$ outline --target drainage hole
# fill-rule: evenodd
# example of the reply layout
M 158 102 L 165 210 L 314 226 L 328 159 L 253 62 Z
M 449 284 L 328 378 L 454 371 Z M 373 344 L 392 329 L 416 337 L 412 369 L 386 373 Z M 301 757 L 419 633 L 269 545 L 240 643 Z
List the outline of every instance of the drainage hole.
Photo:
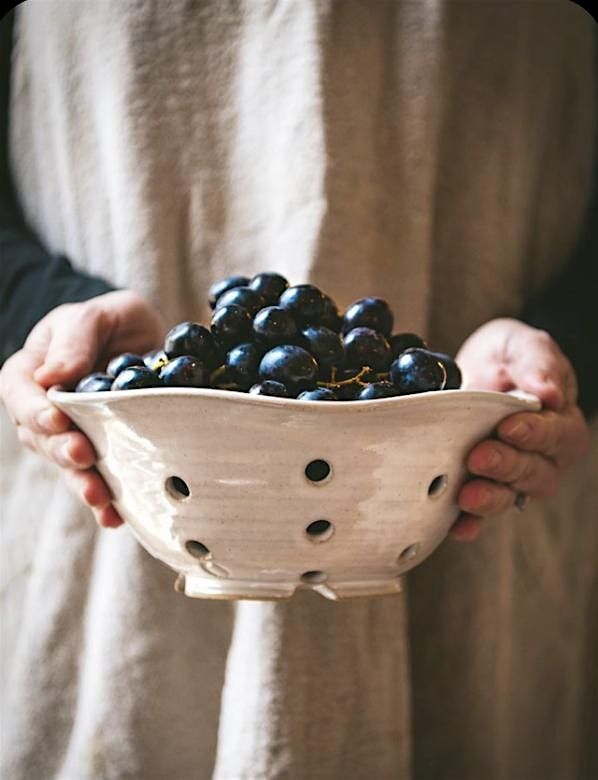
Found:
M 194 540 L 188 540 L 185 545 L 186 549 L 193 557 L 201 559 L 209 555 L 210 551 L 205 545 L 198 541 Z
M 315 570 L 305 572 L 301 575 L 301 579 L 303 582 L 313 584 L 322 583 L 326 581 L 328 575 L 324 572 Z
M 326 520 L 316 520 L 308 525 L 305 531 L 312 542 L 321 542 L 325 541 L 331 537 L 334 531 L 332 523 Z
M 316 459 L 307 464 L 305 468 L 305 474 L 308 480 L 315 482 L 320 482 L 326 479 L 331 473 L 331 466 L 327 461 L 320 459 Z
M 174 498 L 177 500 L 182 500 L 190 496 L 190 488 L 183 479 L 177 476 L 172 476 L 167 479 L 165 484 L 167 492 Z
M 398 563 L 403 564 L 411 560 L 419 553 L 420 547 L 420 543 L 415 543 L 408 546 L 402 551 L 398 557 Z
M 446 474 L 442 474 L 435 477 L 431 482 L 428 488 L 428 496 L 432 498 L 441 495 L 445 490 L 448 484 L 448 477 Z

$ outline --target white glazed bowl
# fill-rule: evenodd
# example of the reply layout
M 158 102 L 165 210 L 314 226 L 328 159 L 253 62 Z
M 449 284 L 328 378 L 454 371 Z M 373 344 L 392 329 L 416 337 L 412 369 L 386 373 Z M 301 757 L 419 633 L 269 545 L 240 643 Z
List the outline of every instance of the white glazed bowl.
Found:
M 50 389 L 48 397 L 88 435 L 97 450 L 99 469 L 113 492 L 116 507 L 142 545 L 152 554 L 179 573 L 177 587 L 191 597 L 280 599 L 291 596 L 297 587 L 310 587 L 331 599 L 400 592 L 400 576 L 429 556 L 445 537 L 459 513 L 455 499 L 466 476 L 465 457 L 474 444 L 492 432 L 499 421 L 513 412 L 539 409 L 537 399 L 505 393 L 455 390 L 360 402 L 306 402 L 213 390 L 171 388 L 81 394 Z M 331 472 L 318 482 L 308 478 L 324 474 L 328 463 Z

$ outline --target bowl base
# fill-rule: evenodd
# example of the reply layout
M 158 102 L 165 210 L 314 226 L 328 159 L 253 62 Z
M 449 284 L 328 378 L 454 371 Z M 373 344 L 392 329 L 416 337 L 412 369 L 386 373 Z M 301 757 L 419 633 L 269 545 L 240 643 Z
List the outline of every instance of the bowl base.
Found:
M 402 578 L 398 577 L 388 580 L 377 580 L 313 583 L 315 584 L 254 581 L 250 580 L 235 580 L 217 581 L 204 577 L 196 577 L 179 574 L 175 583 L 175 590 L 193 598 L 205 598 L 227 600 L 285 600 L 291 598 L 297 589 L 307 589 L 315 591 L 325 598 L 336 601 L 350 598 L 395 595 L 402 592 Z

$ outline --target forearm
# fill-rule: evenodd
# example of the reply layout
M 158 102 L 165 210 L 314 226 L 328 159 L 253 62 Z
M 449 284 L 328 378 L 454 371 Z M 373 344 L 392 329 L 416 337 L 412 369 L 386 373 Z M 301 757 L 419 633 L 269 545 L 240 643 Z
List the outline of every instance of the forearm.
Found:
M 51 255 L 31 236 L 15 227 L 0 224 L 0 365 L 21 347 L 33 326 L 49 311 L 62 303 L 81 301 L 115 289 L 104 280 L 75 271 L 65 257 Z
M 0 21 L 0 365 L 23 344 L 30 330 L 46 313 L 61 303 L 82 301 L 113 289 L 106 281 L 74 270 L 66 258 L 51 255 L 26 225 L 12 184 L 7 150 L 11 36 L 11 13 Z

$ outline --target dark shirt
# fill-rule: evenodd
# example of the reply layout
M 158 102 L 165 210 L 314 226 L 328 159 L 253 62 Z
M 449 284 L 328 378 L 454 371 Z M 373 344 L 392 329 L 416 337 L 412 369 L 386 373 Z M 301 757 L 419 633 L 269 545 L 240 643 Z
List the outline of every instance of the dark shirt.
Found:
M 61 303 L 85 300 L 114 289 L 107 281 L 74 269 L 66 257 L 54 255 L 47 250 L 26 224 L 14 192 L 8 164 L 7 139 L 12 13 L 0 20 L 0 364 L 21 347 L 33 326 L 48 312 Z M 577 374 L 580 390 L 580 406 L 588 416 L 598 408 L 598 299 L 597 259 L 598 255 L 598 217 L 597 212 L 598 174 L 597 170 L 593 197 L 577 247 L 562 272 L 543 290 L 526 303 L 520 315 L 522 320 L 551 334 L 571 361 Z

